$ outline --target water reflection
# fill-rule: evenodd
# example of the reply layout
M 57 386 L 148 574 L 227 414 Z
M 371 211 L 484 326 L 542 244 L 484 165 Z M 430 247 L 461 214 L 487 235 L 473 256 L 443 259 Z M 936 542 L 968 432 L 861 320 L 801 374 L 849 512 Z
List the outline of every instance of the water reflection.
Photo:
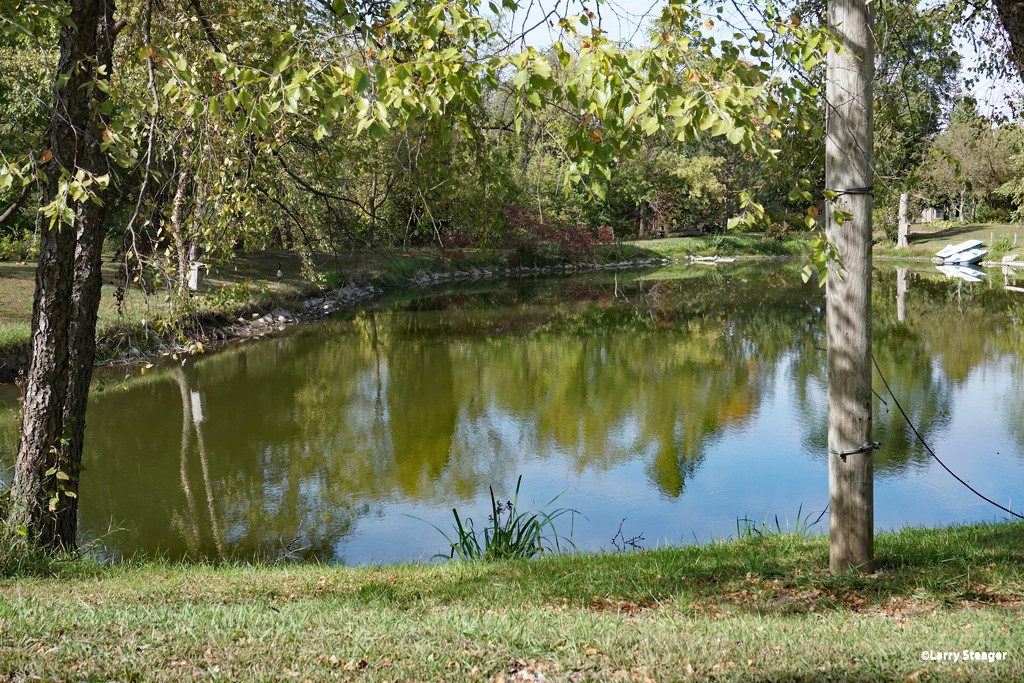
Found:
M 827 486 L 823 297 L 787 269 L 738 265 L 725 269 L 679 268 L 641 277 L 623 274 L 454 290 L 394 303 L 148 374 L 123 388 L 102 378 L 89 406 L 82 516 L 83 535 L 100 535 L 111 522 L 125 528 L 105 541 L 115 555 L 138 552 L 209 558 L 298 555 L 345 563 L 429 558 L 444 542 L 428 523 L 448 528 L 451 508 L 483 510 L 490 483 L 502 494 L 522 472 L 529 503 L 540 505 L 567 488 L 560 502 L 581 510 L 575 540 L 584 549 L 607 547 L 620 522 L 651 540 L 678 542 L 733 532 L 737 516 L 790 515 L 825 506 Z M 976 289 L 901 267 L 879 273 L 875 287 L 875 353 L 879 366 L 928 440 L 963 450 L 953 461 L 1004 498 L 1024 481 L 1024 464 L 1013 454 L 1024 441 L 1024 411 L 1019 406 L 1021 371 L 1020 305 L 1007 290 L 985 282 Z M 947 522 L 988 513 L 935 475 L 924 451 L 891 405 L 876 406 L 879 526 Z M 11 411 L 0 417 L 1 456 L 9 464 L 16 425 Z M 934 507 L 934 491 L 942 489 L 944 507 Z

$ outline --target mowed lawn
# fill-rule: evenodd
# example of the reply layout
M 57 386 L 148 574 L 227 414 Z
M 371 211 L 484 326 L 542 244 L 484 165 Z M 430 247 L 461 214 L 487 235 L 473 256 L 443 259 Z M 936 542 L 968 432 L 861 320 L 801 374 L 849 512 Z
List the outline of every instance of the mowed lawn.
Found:
M 25 576 L 0 580 L 0 680 L 146 680 L 631 681 L 716 680 L 743 681 L 871 681 L 1024 680 L 1024 635 L 1021 628 L 1024 599 L 1024 524 L 995 524 L 880 534 L 876 541 L 877 573 L 865 576 L 829 574 L 826 538 L 778 535 L 683 548 L 663 548 L 639 552 L 557 556 L 528 561 L 423 564 L 345 568 L 313 564 L 172 564 L 146 560 L 106 568 L 79 562 L 57 567 L 53 576 Z

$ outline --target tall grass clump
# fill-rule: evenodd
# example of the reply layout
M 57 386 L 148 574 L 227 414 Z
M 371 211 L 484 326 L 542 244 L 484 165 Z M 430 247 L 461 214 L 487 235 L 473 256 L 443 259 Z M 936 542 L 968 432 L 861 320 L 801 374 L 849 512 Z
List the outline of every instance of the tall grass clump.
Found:
M 991 247 L 991 251 L 994 253 L 1005 253 L 1010 251 L 1014 246 L 1014 238 L 1008 234 L 1004 234 L 995 239 Z
M 27 322 L 19 321 L 7 322 L 0 322 L 0 352 L 7 352 L 24 348 L 27 352 L 27 346 L 30 340 L 31 334 L 31 325 Z
M 455 524 L 454 538 L 435 526 L 448 542 L 450 547 L 449 554 L 440 553 L 436 556 L 464 560 L 481 560 L 529 559 L 547 553 L 554 554 L 576 548 L 571 539 L 572 531 L 571 523 L 568 536 L 560 536 L 555 522 L 567 514 L 573 522 L 576 511 L 568 508 L 558 508 L 548 512 L 547 510 L 562 494 L 555 497 L 538 511 L 521 512 L 517 506 L 522 479 L 521 475 L 517 481 L 513 499 L 502 502 L 495 497 L 493 487 L 489 487 L 491 503 L 491 511 L 485 527 L 478 531 L 474 520 L 468 517 L 463 520 L 456 508 L 452 510 Z
M 738 518 L 736 522 L 738 539 L 760 539 L 788 535 L 804 537 L 812 535 L 814 526 L 820 521 L 821 517 L 811 523 L 810 518 L 802 516 L 802 503 L 797 512 L 796 519 L 791 528 L 787 519 L 784 527 L 777 514 L 771 522 L 767 513 L 764 519 L 759 521 L 748 517 Z
M 25 533 L 9 520 L 10 500 L 10 488 L 0 490 L 0 579 L 26 575 L 52 575 L 56 559 L 52 554 L 31 544 Z

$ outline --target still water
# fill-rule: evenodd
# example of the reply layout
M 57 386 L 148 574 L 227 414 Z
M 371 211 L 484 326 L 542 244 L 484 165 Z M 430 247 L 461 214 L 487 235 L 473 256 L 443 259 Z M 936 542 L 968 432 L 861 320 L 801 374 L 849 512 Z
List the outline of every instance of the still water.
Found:
M 802 283 L 796 267 L 733 264 L 482 285 L 424 293 L 163 368 L 125 380 L 124 372 L 99 371 L 89 408 L 81 516 L 82 537 L 97 539 L 109 558 L 141 554 L 213 558 L 294 555 L 350 564 L 427 560 L 447 546 L 432 524 L 449 531 L 453 508 L 484 523 L 492 484 L 498 497 L 509 497 L 522 474 L 521 506 L 538 508 L 560 494 L 554 506 L 575 509 L 573 540 L 581 550 L 613 549 L 612 537 L 643 537 L 642 546 L 687 543 L 734 535 L 741 517 L 788 526 L 817 520 L 827 502 L 824 298 L 816 288 Z M 1024 508 L 1024 293 L 1005 290 L 1002 274 L 978 284 L 949 280 L 921 265 L 920 272 L 882 267 L 874 285 L 874 347 L 877 360 L 900 401 L 941 458 L 972 485 L 1003 504 Z M 876 401 L 876 525 L 880 529 L 1004 518 L 938 468 L 916 440 L 887 395 Z M 9 481 L 16 436 L 14 387 L 0 387 L 0 480 Z M 813 529 L 827 531 L 827 513 Z

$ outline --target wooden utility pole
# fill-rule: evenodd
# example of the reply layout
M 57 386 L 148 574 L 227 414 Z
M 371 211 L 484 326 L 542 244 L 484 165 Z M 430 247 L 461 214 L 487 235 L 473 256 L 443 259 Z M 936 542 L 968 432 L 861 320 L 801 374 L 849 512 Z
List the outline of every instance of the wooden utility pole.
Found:
M 828 24 L 842 42 L 842 52 L 829 51 L 827 68 L 826 187 L 835 194 L 827 207 L 826 228 L 828 238 L 837 249 L 842 263 L 830 262 L 827 284 L 828 424 L 830 512 L 830 569 L 835 572 L 850 570 L 873 572 L 873 471 L 871 361 L 871 253 L 873 190 L 873 146 L 872 88 L 874 52 L 870 3 L 863 0 L 828 0 Z M 837 211 L 848 216 L 839 222 L 833 214 Z

